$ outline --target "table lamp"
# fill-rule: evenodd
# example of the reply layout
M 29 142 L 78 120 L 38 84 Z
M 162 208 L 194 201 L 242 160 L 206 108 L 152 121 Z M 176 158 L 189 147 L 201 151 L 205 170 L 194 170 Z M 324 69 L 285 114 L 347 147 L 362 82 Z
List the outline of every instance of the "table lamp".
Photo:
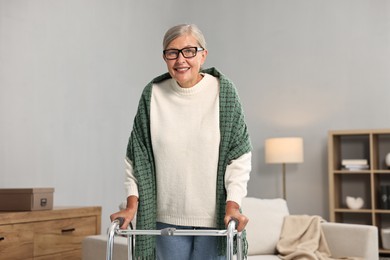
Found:
M 265 162 L 271 164 L 282 164 L 283 184 L 283 197 L 286 201 L 286 163 L 299 163 L 303 162 L 303 139 L 296 137 L 283 137 L 281 138 L 270 138 L 265 140 Z

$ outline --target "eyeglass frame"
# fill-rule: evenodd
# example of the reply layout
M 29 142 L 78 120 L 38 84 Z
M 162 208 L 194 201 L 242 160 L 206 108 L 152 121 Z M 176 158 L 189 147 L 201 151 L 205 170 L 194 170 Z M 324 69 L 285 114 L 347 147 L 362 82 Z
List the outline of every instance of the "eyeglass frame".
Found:
M 184 58 L 192 58 L 196 56 L 199 51 L 203 51 L 206 50 L 202 47 L 198 47 L 190 46 L 192 47 L 187 47 L 180 49 L 173 49 L 175 48 L 163 50 L 164 59 L 165 57 L 168 60 L 175 60 L 179 57 L 180 53 L 181 53 Z M 186 49 L 195 49 L 195 53 L 194 56 L 186 57 L 182 51 Z M 166 56 L 166 52 L 169 51 L 177 51 L 177 55 L 176 58 L 167 58 Z

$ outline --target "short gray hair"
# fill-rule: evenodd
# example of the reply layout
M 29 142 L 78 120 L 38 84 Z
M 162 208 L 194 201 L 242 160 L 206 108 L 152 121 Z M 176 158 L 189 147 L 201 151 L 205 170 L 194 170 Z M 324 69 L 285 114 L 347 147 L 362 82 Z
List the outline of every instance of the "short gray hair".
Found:
M 179 37 L 187 34 L 192 35 L 196 39 L 198 43 L 202 48 L 206 49 L 206 42 L 203 34 L 199 28 L 194 24 L 182 24 L 171 27 L 167 32 L 166 31 L 163 41 L 163 49 L 165 50 L 170 43 L 174 40 Z

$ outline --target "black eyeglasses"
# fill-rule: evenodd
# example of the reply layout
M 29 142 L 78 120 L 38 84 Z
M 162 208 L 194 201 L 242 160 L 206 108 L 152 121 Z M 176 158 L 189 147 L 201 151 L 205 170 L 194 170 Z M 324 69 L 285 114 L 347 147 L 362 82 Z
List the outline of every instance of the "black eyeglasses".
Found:
M 192 58 L 196 56 L 198 51 L 202 51 L 205 49 L 201 47 L 185 47 L 187 48 L 179 49 L 169 49 L 163 50 L 164 57 L 168 60 L 174 60 L 178 58 L 180 53 L 182 53 L 183 57 L 186 58 Z

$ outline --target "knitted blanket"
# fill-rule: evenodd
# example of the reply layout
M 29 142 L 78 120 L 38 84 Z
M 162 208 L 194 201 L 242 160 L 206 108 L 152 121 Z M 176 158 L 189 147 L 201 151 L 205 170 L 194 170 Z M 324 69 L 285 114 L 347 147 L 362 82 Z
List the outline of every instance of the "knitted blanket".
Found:
M 335 260 L 339 259 L 364 260 L 360 258 L 354 257 L 332 258 L 330 251 L 322 230 L 321 227 L 322 218 L 318 216 L 298 215 L 290 215 L 285 217 L 280 239 L 277 245 L 277 250 L 279 253 L 279 258 L 286 260 Z
M 153 152 L 151 140 L 150 125 L 150 103 L 153 84 L 171 78 L 168 72 L 154 79 L 145 87 L 138 105 L 138 110 L 133 123 L 133 129 L 129 139 L 126 156 L 132 161 L 133 165 L 134 175 L 138 180 L 139 201 L 137 215 L 137 229 L 151 230 L 156 229 L 157 201 L 156 178 Z M 219 157 L 217 179 L 217 194 L 216 198 L 217 214 L 217 229 L 225 229 L 224 218 L 226 202 L 226 191 L 224 185 L 224 177 L 227 165 L 231 161 L 250 151 L 251 145 L 246 124 L 245 125 L 243 110 L 236 89 L 232 82 L 215 68 L 212 68 L 202 71 L 218 78 L 220 83 L 219 105 L 220 135 L 221 137 L 219 151 Z M 136 259 L 155 259 L 155 236 L 137 236 L 135 249 Z M 220 238 L 218 242 L 219 255 L 226 254 L 226 243 L 224 238 Z M 244 253 L 246 256 L 247 245 L 245 240 L 244 245 Z

